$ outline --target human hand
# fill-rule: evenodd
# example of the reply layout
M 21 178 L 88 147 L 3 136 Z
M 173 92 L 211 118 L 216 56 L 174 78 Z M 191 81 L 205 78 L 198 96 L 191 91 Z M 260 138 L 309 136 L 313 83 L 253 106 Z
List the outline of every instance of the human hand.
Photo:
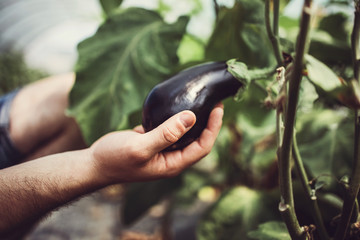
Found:
M 94 143 L 90 148 L 92 157 L 98 173 L 107 183 L 129 182 L 136 181 L 143 181 L 175 176 L 185 169 L 198 161 L 207 155 L 211 150 L 222 125 L 223 105 L 219 103 L 212 111 L 209 117 L 208 123 L 206 128 L 198 139 L 183 149 L 174 151 L 162 151 L 182 137 L 195 123 L 196 119 L 195 114 L 190 111 L 183 111 L 173 116 L 152 131 L 145 133 L 142 127 L 138 127 L 133 130 L 129 130 L 110 133 L 104 136 Z

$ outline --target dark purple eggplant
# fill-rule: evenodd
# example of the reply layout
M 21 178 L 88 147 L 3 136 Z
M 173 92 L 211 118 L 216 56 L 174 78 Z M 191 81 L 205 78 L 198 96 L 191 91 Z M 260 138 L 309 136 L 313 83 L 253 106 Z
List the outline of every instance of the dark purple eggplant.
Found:
M 212 62 L 192 67 L 182 71 L 169 79 L 157 85 L 151 90 L 144 103 L 142 116 L 143 118 L 142 124 L 146 132 L 153 129 L 175 114 L 184 110 L 190 110 L 195 113 L 197 120 L 194 126 L 177 142 L 166 150 L 174 150 L 183 148 L 198 138 L 206 126 L 211 111 L 217 103 L 226 98 L 235 95 L 239 89 L 243 84 L 227 71 L 227 64 L 224 62 Z

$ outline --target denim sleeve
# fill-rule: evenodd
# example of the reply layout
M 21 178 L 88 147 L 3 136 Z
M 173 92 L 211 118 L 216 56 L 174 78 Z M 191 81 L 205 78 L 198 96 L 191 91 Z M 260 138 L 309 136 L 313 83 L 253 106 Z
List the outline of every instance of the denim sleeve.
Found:
M 4 168 L 9 167 L 18 163 L 22 157 L 21 153 L 17 150 L 12 141 L 9 135 L 10 117 L 10 112 L 11 104 L 14 98 L 19 90 L 14 91 L 9 93 L 1 97 L 0 98 L 0 169 Z

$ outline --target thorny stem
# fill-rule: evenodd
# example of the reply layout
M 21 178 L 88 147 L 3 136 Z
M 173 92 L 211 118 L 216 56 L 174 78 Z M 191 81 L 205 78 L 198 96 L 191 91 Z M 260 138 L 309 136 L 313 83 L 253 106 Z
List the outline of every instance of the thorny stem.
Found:
M 303 188 L 305 192 L 309 202 L 311 204 L 312 210 L 311 212 L 317 229 L 320 237 L 320 239 L 325 240 L 329 239 L 329 238 L 328 234 L 324 225 L 323 219 L 320 211 L 315 193 L 316 192 L 313 192 L 309 184 L 309 181 L 301 157 L 298 147 L 296 138 L 296 134 L 293 135 L 292 153 L 295 165 L 296 170 Z
M 305 232 L 300 226 L 295 213 L 294 204 L 291 171 L 290 159 L 296 112 L 299 95 L 300 84 L 303 73 L 304 56 L 307 49 L 309 28 L 311 15 L 310 11 L 312 0 L 305 0 L 301 19 L 299 36 L 297 40 L 296 53 L 294 60 L 293 67 L 289 81 L 289 90 L 287 106 L 285 114 L 285 126 L 283 138 L 279 153 L 279 170 L 280 188 L 282 199 L 281 205 L 286 207 L 287 211 L 281 211 L 282 216 L 286 224 L 292 239 L 305 239 Z
M 354 165 L 352 174 L 350 180 L 349 190 L 344 199 L 343 208 L 340 221 L 334 239 L 337 240 L 343 240 L 347 235 L 357 195 L 358 195 L 360 184 L 360 151 L 359 153 L 360 145 L 360 120 L 359 111 L 355 109 L 355 128 L 354 151 Z M 354 77 L 357 82 L 360 81 L 359 77 L 360 67 L 360 46 L 359 48 L 360 40 L 360 1 L 356 0 L 355 3 L 355 14 L 353 30 L 351 37 L 353 61 L 354 73 Z
M 272 0 L 266 0 L 265 3 L 265 22 L 267 33 L 272 45 L 276 59 L 278 66 L 283 66 L 283 58 L 280 45 L 278 33 L 278 29 L 279 11 L 279 0 L 274 0 L 273 22 L 273 26 L 271 26 L 270 7 L 270 1 Z

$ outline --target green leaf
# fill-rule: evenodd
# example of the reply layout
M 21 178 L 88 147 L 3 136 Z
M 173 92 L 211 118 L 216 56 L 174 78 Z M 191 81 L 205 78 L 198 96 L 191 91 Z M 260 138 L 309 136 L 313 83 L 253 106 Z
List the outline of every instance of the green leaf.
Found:
M 307 77 L 309 81 L 313 84 L 316 90 L 319 95 L 321 101 L 326 103 L 330 105 L 337 105 L 340 103 L 350 108 L 356 109 L 360 109 L 360 89 L 359 84 L 355 81 L 351 80 L 346 82 L 342 78 L 338 76 L 328 67 L 326 65 L 315 58 L 307 54 L 306 59 L 306 65 Z
M 231 99 L 224 100 L 225 109 L 224 122 L 224 126 L 219 136 L 215 147 L 219 157 L 219 166 L 217 170 L 222 171 L 226 173 L 225 178 L 230 180 L 230 182 L 239 181 L 243 184 L 244 182 L 258 186 L 268 187 L 277 181 L 270 181 L 264 182 L 268 175 L 271 175 L 271 168 L 276 158 L 276 141 L 274 136 L 275 130 L 276 112 L 272 109 L 266 108 L 263 102 L 267 95 L 266 90 L 261 86 L 260 82 L 267 82 L 265 81 L 252 81 L 247 89 L 242 94 L 242 98 L 239 103 Z
M 227 61 L 228 68 L 227 69 L 233 76 L 246 86 L 250 83 L 251 79 L 247 66 L 244 63 L 236 61 L 236 59 L 232 59 Z
M 200 40 L 193 36 L 188 34 L 186 34 L 183 38 L 181 42 L 178 50 L 178 54 L 180 61 L 181 64 L 185 64 L 191 62 L 204 60 L 204 45 Z
M 331 65 L 335 65 L 340 63 L 343 65 L 350 65 L 352 57 L 351 56 L 351 50 L 350 45 L 346 42 L 341 41 L 334 38 L 328 33 L 322 30 L 317 30 L 312 32 L 312 35 L 309 49 L 309 53 L 316 58 L 321 61 L 327 64 Z
M 240 99 L 242 94 L 247 88 L 250 84 L 252 80 L 266 79 L 270 79 L 268 78 L 275 73 L 275 65 L 274 67 L 262 68 L 263 69 L 257 68 L 249 70 L 246 64 L 242 62 L 236 61 L 236 59 L 231 59 L 227 61 L 228 68 L 227 69 L 234 77 L 242 83 L 244 87 L 240 88 L 238 93 L 237 94 L 236 99 Z
M 75 117 L 81 129 L 86 142 L 90 144 L 107 132 L 128 127 L 128 115 L 141 108 L 146 96 L 153 86 L 162 81 L 172 74 L 178 63 L 177 50 L 189 19 L 185 17 L 179 18 L 177 22 L 170 24 L 165 23 L 161 17 L 155 12 L 138 8 L 129 8 L 120 13 L 113 15 L 100 27 L 95 35 L 79 44 L 78 48 L 79 54 L 76 71 L 76 81 L 70 95 L 70 106 L 68 113 Z
M 113 12 L 115 10 L 120 6 L 123 1 L 124 0 L 100 0 L 100 4 L 101 4 L 103 10 L 107 16 L 110 16 Z
M 353 121 L 346 108 L 334 110 L 322 110 L 314 108 L 313 111 L 299 115 L 297 121 L 296 129 L 299 148 L 304 163 L 309 171 L 310 176 L 315 177 L 325 174 L 329 174 L 338 178 L 339 179 L 343 176 L 348 174 L 351 172 L 353 149 L 353 138 L 354 136 Z
M 349 43 L 350 35 L 350 30 L 349 17 L 342 12 L 338 12 L 333 14 L 326 16 L 323 18 L 321 20 L 318 28 L 324 31 L 325 31 L 332 36 L 332 37 L 345 43 Z
M 291 238 L 289 234 L 286 226 L 285 223 L 278 221 L 271 221 L 259 225 L 258 229 L 249 233 L 248 235 L 251 239 L 266 240 L 291 240 Z
M 233 240 L 238 239 L 247 240 L 247 233 L 255 229 L 260 224 L 272 220 L 281 220 L 277 209 L 278 201 L 278 192 L 265 192 L 253 190 L 245 187 L 234 187 L 224 193 L 223 194 L 215 205 L 206 213 L 197 230 L 197 236 L 199 240 Z
M 209 40 L 206 50 L 206 58 L 212 60 L 226 60 L 235 58 L 251 67 L 261 67 L 270 66 L 275 61 L 272 48 L 265 29 L 264 14 L 264 5 L 262 1 L 258 0 L 237 0 L 233 8 L 229 9 L 224 7 L 220 8 L 216 25 L 212 35 Z
M 342 86 L 341 82 L 338 76 L 328 67 L 323 63 L 315 58 L 309 55 L 306 55 L 305 60 L 306 58 L 306 64 L 307 76 L 309 80 L 313 83 L 316 88 L 322 92 L 326 92 L 328 93 Z
M 146 213 L 152 206 L 160 202 L 162 199 L 178 189 L 182 183 L 181 176 L 176 176 L 178 177 L 168 179 L 164 179 L 148 182 L 133 183 L 127 186 L 127 190 L 124 199 L 123 205 L 121 211 L 121 216 L 124 224 L 129 225 L 133 223 Z

